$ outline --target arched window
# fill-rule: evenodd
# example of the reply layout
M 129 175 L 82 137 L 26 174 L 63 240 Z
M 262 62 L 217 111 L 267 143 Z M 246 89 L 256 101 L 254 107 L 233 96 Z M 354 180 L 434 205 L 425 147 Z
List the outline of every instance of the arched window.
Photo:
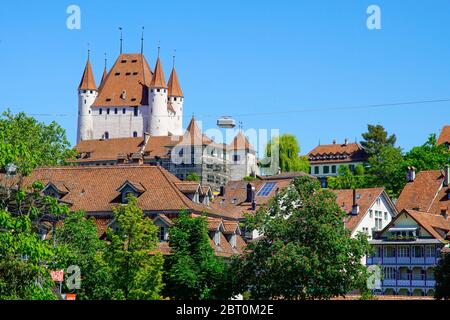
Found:
M 138 137 L 138 134 L 135 130 L 133 133 L 133 137 L 135 138 Z
M 104 138 L 107 139 L 109 139 L 109 132 L 105 132 L 104 134 Z

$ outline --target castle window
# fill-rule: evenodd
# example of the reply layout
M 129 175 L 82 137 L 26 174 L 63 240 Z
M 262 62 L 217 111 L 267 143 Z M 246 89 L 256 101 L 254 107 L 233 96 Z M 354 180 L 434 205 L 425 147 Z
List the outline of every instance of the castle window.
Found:
M 138 75 L 138 72 L 133 72 L 133 75 Z
M 157 92 L 160 92 L 162 90 L 158 89 L 157 88 Z
M 119 109 L 115 108 L 114 113 L 117 114 L 118 114 L 118 110 Z
M 86 98 L 84 101 L 84 104 L 88 103 L 87 102 Z
M 126 114 L 126 110 L 127 109 L 123 108 L 122 113 L 125 114 Z
M 109 139 L 109 132 L 105 132 L 104 135 L 104 137 L 106 140 Z
M 108 116 L 110 113 L 110 109 L 108 107 L 107 112 Z
M 135 138 L 139 135 L 138 134 L 135 130 L 133 133 L 133 137 Z
M 132 63 L 137 63 L 137 60 L 135 59 L 136 60 L 132 60 Z
M 101 107 L 99 110 L 99 114 L 101 115 L 103 111 Z
M 134 116 L 137 117 L 138 115 L 138 107 L 134 107 Z
M 115 75 L 115 76 L 119 76 L 120 74 L 120 72 L 116 72 Z
M 174 101 L 177 101 L 177 97 L 174 97 Z

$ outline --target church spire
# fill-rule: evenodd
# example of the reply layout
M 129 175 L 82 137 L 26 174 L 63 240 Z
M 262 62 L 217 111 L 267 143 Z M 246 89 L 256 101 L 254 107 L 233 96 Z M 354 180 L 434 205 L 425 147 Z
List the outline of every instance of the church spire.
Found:
M 168 96 L 171 97 L 182 97 L 184 96 L 181 88 L 179 82 L 175 67 L 175 54 L 173 57 L 173 68 L 169 79 L 168 86 Z
M 97 88 L 94 77 L 90 61 L 90 50 L 88 50 L 88 58 L 83 75 L 78 90 L 97 90 Z

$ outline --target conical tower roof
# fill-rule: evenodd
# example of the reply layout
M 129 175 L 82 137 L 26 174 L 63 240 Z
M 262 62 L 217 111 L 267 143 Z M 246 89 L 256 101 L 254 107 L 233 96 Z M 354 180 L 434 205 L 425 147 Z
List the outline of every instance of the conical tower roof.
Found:
M 182 97 L 184 96 L 181 88 L 179 82 L 178 77 L 175 68 L 175 66 L 172 70 L 169 80 L 168 85 L 168 96 L 177 97 Z
M 89 57 L 88 59 L 86 65 L 78 90 L 97 90 L 97 88 L 94 77 Z
M 158 57 L 154 72 L 151 83 L 150 82 L 150 87 L 155 88 L 167 88 L 166 82 L 165 79 L 164 74 L 160 60 L 160 58 Z

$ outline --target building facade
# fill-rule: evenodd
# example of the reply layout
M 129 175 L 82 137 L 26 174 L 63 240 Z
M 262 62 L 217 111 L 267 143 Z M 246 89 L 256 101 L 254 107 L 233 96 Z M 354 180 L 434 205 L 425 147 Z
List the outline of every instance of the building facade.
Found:
M 447 215 L 437 215 L 425 212 L 405 209 L 369 243 L 374 247 L 374 254 L 367 258 L 367 266 L 378 266 L 380 280 L 377 286 L 373 290 L 375 294 L 388 295 L 417 296 L 434 296 L 435 283 L 434 270 L 441 256 L 441 252 L 450 239 L 450 222 Z
M 334 140 L 333 144 L 325 145 L 320 145 L 318 146 L 308 153 L 308 157 L 310 164 L 310 174 L 318 178 L 321 182 L 322 187 L 327 188 L 327 178 L 330 177 L 337 176 L 339 171 L 339 167 L 346 164 L 352 172 L 357 165 L 362 165 L 367 159 L 367 154 L 359 143 L 349 143 L 347 139 L 346 139 L 343 144 L 339 144 Z

